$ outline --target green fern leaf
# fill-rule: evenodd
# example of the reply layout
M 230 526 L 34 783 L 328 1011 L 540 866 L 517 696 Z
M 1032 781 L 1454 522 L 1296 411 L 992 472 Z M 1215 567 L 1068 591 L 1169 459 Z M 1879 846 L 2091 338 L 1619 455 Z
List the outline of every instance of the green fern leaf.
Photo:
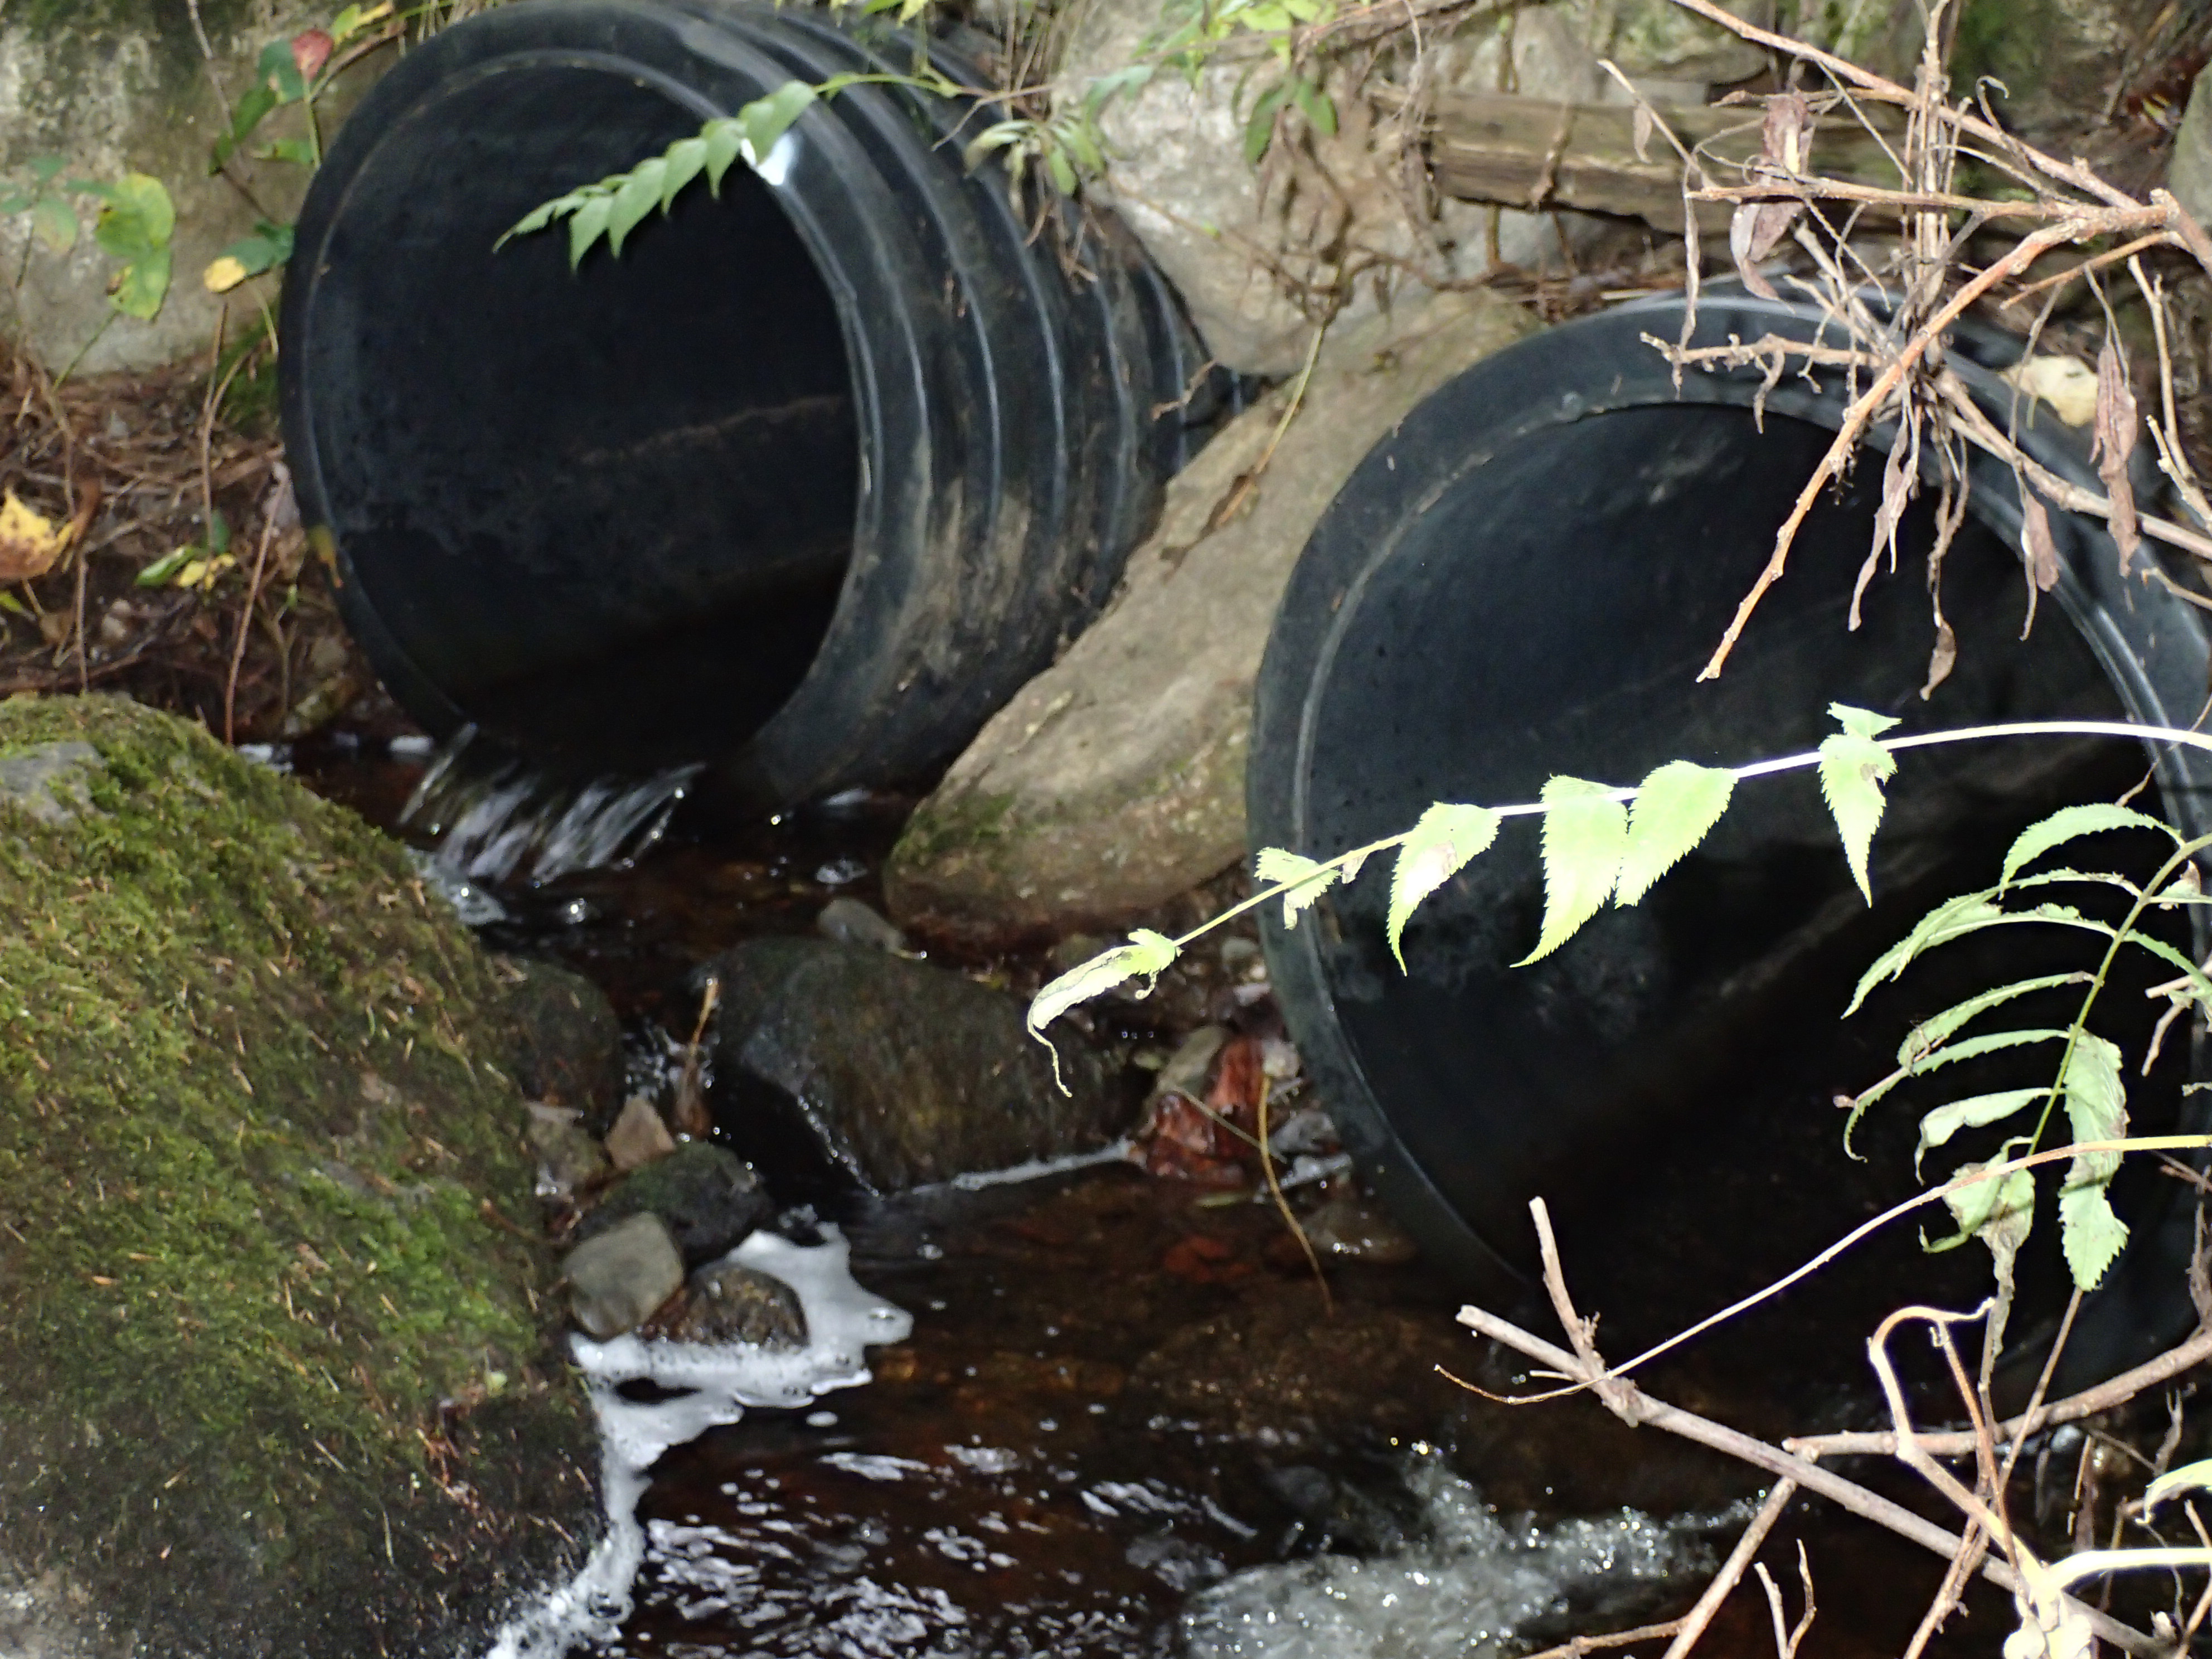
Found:
M 765 97 L 743 106 L 737 118 L 743 130 L 747 161 L 757 168 L 764 164 L 770 152 L 800 115 L 818 99 L 814 86 L 795 79 L 784 83 Z
M 2080 836 L 2121 828 L 2140 828 L 2159 831 L 2179 845 L 2179 836 L 2162 820 L 2124 806 L 2105 802 L 2066 806 L 2022 831 L 2005 855 L 1998 890 L 2001 895 L 2024 866 L 2050 849 Z
M 1880 984 L 1898 978 L 1917 957 L 1936 946 L 1994 926 L 2022 920 L 1990 902 L 1991 889 L 1946 900 L 1922 918 L 1905 937 L 1884 952 L 1863 975 L 1843 1017 L 1847 1018 L 1856 1012 L 1870 992 Z
M 1917 1175 L 1924 1152 L 1944 1146 L 1960 1129 L 1983 1127 L 2000 1121 L 2049 1096 L 2049 1085 L 2038 1085 L 1987 1093 L 1954 1102 L 1923 1115 L 1919 1135 L 1913 1158 Z
M 1895 771 L 1895 760 L 1877 739 L 1880 733 L 1898 723 L 1896 720 L 1839 704 L 1832 704 L 1829 713 L 1844 726 L 1844 731 L 1824 740 L 1819 747 L 1819 775 L 1823 795 L 1837 825 L 1854 878 L 1869 905 L 1872 901 L 1868 861 L 1871 842 L 1879 826 L 1885 805 L 1882 785 Z
M 1291 884 L 1282 894 L 1283 922 L 1286 929 L 1295 928 L 1298 915 L 1311 905 L 1340 878 L 1338 870 L 1279 848 L 1261 849 L 1255 861 L 1255 878 L 1267 884 Z
M 708 159 L 708 143 L 702 136 L 680 140 L 666 150 L 662 178 L 660 207 L 664 215 L 671 211 L 676 197 L 705 169 Z
M 1393 871 L 1386 931 L 1390 946 L 1403 970 L 1402 933 L 1413 913 L 1425 899 L 1494 842 L 1501 822 L 1498 813 L 1480 806 L 1437 802 L 1427 808 L 1401 842 Z
M 745 131 L 741 121 L 732 117 L 710 120 L 702 126 L 700 136 L 705 146 L 704 163 L 711 194 L 719 198 L 720 185 L 728 169 L 743 154 Z
M 1736 781 L 1732 772 L 1677 760 L 1657 768 L 1644 779 L 1632 805 L 1626 849 L 1614 902 L 1622 906 L 1634 906 L 1665 872 L 1701 842 L 1726 811 Z
M 1930 1249 L 1942 1249 L 1970 1237 L 1979 1237 L 1992 1253 L 2000 1281 L 2010 1284 L 2014 1261 L 2033 1231 L 2036 1191 L 2031 1172 L 2022 1170 L 1946 1193 L 1943 1199 L 1959 1229 L 1958 1237 Z M 1977 1174 L 1987 1165 L 1971 1162 L 1953 1171 L 1953 1179 Z
M 666 165 L 663 158 L 654 157 L 640 163 L 617 189 L 611 204 L 607 228 L 611 255 L 618 258 L 626 238 L 637 225 L 659 205 Z
M 1539 943 L 1516 966 L 1527 965 L 1554 951 L 1605 904 L 1615 888 L 1627 844 L 1627 809 L 1607 786 L 1572 777 L 1555 776 L 1546 783 L 1540 796 L 1549 809 L 1544 817 L 1542 850 L 1546 891 L 1545 915 Z
M 2115 1043 L 2092 1033 L 2081 1032 L 2068 1064 L 2064 1080 L 2064 1097 L 2071 1130 L 2076 1142 L 2115 1140 L 2125 1136 L 2128 1121 L 2121 1051 Z M 2110 1151 L 2081 1155 L 2069 1164 L 2068 1186 L 2108 1182 L 2119 1166 L 2121 1154 Z
M 2093 975 L 2078 971 L 2033 977 L 1984 991 L 1921 1021 L 1911 1029 L 1897 1053 L 1899 1066 L 1910 1069 L 1949 1039 L 1954 1033 L 1981 1014 L 2016 998 L 2046 989 L 2089 982 Z
M 569 221 L 570 238 L 569 253 L 572 270 L 579 266 L 582 258 L 605 229 L 611 212 L 613 199 L 611 193 L 601 191 L 587 194 Z

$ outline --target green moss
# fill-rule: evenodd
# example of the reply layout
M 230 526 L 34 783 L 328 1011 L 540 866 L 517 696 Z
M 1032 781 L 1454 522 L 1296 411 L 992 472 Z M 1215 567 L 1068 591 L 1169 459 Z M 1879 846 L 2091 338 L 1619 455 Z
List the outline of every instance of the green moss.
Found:
M 219 747 L 198 728 L 113 699 L 0 702 L 0 757 L 52 741 L 88 740 L 104 757 L 84 813 L 57 825 L 0 805 L 0 1538 L 11 1555 L 62 1561 L 143 1626 L 162 1626 L 164 1584 L 208 1574 L 232 1590 L 258 1638 L 319 1595 L 318 1625 L 346 1620 L 378 1567 L 430 1573 L 444 1533 L 483 1496 L 468 1491 L 466 1407 L 497 1394 L 512 1406 L 499 1433 L 577 1454 L 584 1441 L 572 1383 L 546 1362 L 547 1334 L 532 1287 L 551 1282 L 497 1017 L 505 1000 L 485 957 L 417 879 L 399 848 L 349 814 Z M 174 1560 L 191 1572 L 148 1583 L 146 1565 Z M 465 1592 L 469 1571 L 446 1562 L 443 1589 Z
M 947 856 L 978 852 L 1007 838 L 1016 798 L 1010 793 L 988 794 L 969 793 L 949 802 L 930 801 L 913 815 L 886 862 L 894 879 L 901 874 L 922 876 Z

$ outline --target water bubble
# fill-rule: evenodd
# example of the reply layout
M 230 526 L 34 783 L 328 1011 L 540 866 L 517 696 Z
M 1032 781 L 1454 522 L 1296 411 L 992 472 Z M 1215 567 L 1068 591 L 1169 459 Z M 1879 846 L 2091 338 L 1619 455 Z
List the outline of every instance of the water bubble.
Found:
M 866 872 L 866 866 L 859 860 L 849 857 L 841 857 L 823 864 L 814 872 L 814 881 L 826 888 L 848 884 L 861 878 Z

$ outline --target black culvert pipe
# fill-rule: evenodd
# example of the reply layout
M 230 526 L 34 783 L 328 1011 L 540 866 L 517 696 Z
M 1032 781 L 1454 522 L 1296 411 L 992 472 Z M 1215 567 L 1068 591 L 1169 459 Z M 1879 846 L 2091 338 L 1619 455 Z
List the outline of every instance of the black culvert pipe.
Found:
M 805 112 L 757 173 L 735 166 L 714 200 L 702 184 L 637 230 L 618 260 L 600 248 L 571 272 L 563 228 L 492 250 L 499 235 L 538 203 L 628 167 L 791 80 L 914 68 L 913 42 L 884 29 L 861 37 L 805 10 L 702 0 L 526 0 L 448 29 L 409 55 L 370 93 L 336 139 L 303 209 L 280 323 L 285 438 L 305 518 L 332 532 L 346 618 L 392 691 L 434 732 L 474 722 L 543 758 L 639 768 L 703 758 L 730 795 L 763 806 L 914 773 L 951 752 L 1103 602 L 1187 445 L 1185 396 L 1203 355 L 1163 281 L 1109 224 L 1056 215 L 1039 234 L 995 167 L 968 173 L 961 144 L 990 113 L 893 87 L 858 86 Z M 973 72 L 933 47 L 938 67 L 972 84 Z
M 1859 632 L 1844 619 L 1880 496 L 1881 432 L 1846 487 L 1824 498 L 1718 680 L 1696 681 L 1845 407 L 1842 374 L 1780 380 L 1754 421 L 1759 373 L 1673 375 L 1644 337 L 1677 337 L 1678 297 L 1637 305 L 1552 330 L 1486 360 L 1439 392 L 1370 454 L 1319 524 L 1290 585 L 1261 672 L 1248 795 L 1254 842 L 1325 857 L 1407 826 L 1431 800 L 1530 801 L 1553 772 L 1630 785 L 1668 759 L 1735 764 L 1816 747 L 1834 700 L 1898 715 L 1909 731 L 2072 714 L 2189 727 L 2206 713 L 2206 616 L 2160 584 L 2124 578 L 2102 526 L 2052 511 L 2063 570 L 2026 645 L 2020 501 L 2009 470 L 1972 451 L 1972 512 L 1944 565 L 1943 607 L 1960 631 L 1957 668 L 1923 702 L 1933 632 L 1924 568 L 1934 488 L 1907 521 L 1898 573 L 1876 576 Z M 1267 952 L 1290 1024 L 1349 1144 L 1396 1212 L 1475 1290 L 1510 1297 L 1534 1267 L 1528 1200 L 1547 1198 L 1580 1279 L 1622 1345 L 1756 1287 L 1908 1190 L 1917 1111 L 1989 1086 L 1966 1066 L 1875 1108 L 1851 1164 L 1832 1101 L 1883 1076 L 1908 1024 L 1983 986 L 2081 964 L 2080 945 L 2011 927 L 1938 953 L 1847 1023 L 1838 1019 L 1857 975 L 1939 898 L 1991 883 L 2012 835 L 2068 799 L 2110 799 L 2143 777 L 2145 754 L 2131 745 L 2018 741 L 1927 750 L 1904 759 L 1875 853 L 1875 909 L 1859 900 L 1811 775 L 1742 784 L 1719 831 L 1637 908 L 1608 909 L 1556 956 L 1523 969 L 1542 907 L 1535 831 L 1523 818 L 1414 918 L 1402 974 L 1383 944 L 1388 878 L 1372 874 L 1327 896 L 1313 925 L 1267 921 Z M 2186 1188 L 2131 1167 L 2118 1200 L 2136 1241 L 2069 1349 L 2087 1370 L 2128 1363 L 2193 1319 L 2181 1286 L 2191 1238 Z M 1907 1222 L 1877 1253 L 1863 1310 L 1843 1324 L 1844 1364 L 1878 1316 L 1963 1265 L 1966 1307 L 1988 1281 L 1981 1249 L 1923 1261 Z M 2103 1015 L 2128 1029 L 2137 1133 L 2204 1121 L 2201 1109 L 2172 1106 L 2191 1043 L 2174 1034 L 2160 1078 L 2133 1079 L 2151 1016 L 2137 983 L 2106 993 Z M 2207 757 L 2170 747 L 2150 753 L 2154 802 L 2187 836 L 2212 829 Z M 1740 295 L 1705 300 L 1698 338 L 1814 337 L 1815 317 Z M 2099 489 L 2082 435 L 2024 407 L 2023 446 L 2057 474 Z M 2001 339 L 1960 337 L 1950 362 L 2002 424 L 2013 418 Z M 1649 1316 L 1622 1271 L 1659 1262 L 1697 1284 L 1690 1304 Z M 2046 1312 L 2058 1290 L 2048 1182 L 2036 1246 Z M 2078 989 L 2033 1011 L 2064 1025 Z M 2177 921 L 2173 941 L 2202 959 L 2208 940 Z M 2110 837 L 2078 851 L 2086 864 L 2126 850 Z M 1955 1146 L 1929 1156 L 1931 1176 L 1960 1161 Z

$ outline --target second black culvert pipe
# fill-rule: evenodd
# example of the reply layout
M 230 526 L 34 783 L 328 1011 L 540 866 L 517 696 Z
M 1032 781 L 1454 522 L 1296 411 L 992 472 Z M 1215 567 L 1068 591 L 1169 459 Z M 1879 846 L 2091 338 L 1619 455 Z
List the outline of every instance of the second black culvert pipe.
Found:
M 1924 569 L 1934 489 L 1906 520 L 1899 569 L 1875 578 L 1858 632 L 1845 619 L 1881 495 L 1881 433 L 1846 485 L 1826 493 L 1718 680 L 1697 678 L 1844 413 L 1843 375 L 1785 376 L 1760 398 L 1759 371 L 1674 375 L 1644 337 L 1678 337 L 1679 295 L 1565 324 L 1497 354 L 1442 389 L 1369 456 L 1319 523 L 1285 594 L 1259 680 L 1248 799 L 1254 842 L 1325 857 L 1407 827 L 1432 800 L 1532 801 L 1553 773 L 1627 785 L 1674 758 L 1728 766 L 1813 749 L 1832 730 L 1832 700 L 1900 717 L 1901 732 L 2070 714 L 2190 727 L 2207 711 L 2207 615 L 2165 586 L 2125 576 L 2102 526 L 2052 511 L 2063 569 L 2025 645 L 2020 501 L 2009 469 L 1972 451 L 1972 514 L 1944 565 L 1943 605 L 1960 632 L 1956 669 L 1923 701 L 1933 632 Z M 1983 988 L 2082 965 L 2078 944 L 2020 927 L 1943 948 L 1848 1022 L 1839 1019 L 1858 974 L 1939 899 L 1991 884 L 2012 836 L 2057 805 L 2127 792 L 2191 837 L 2212 830 L 2212 769 L 2196 750 L 2045 740 L 1933 749 L 1903 757 L 1874 854 L 1875 909 L 1859 897 L 1811 774 L 1742 784 L 1717 831 L 1635 908 L 1607 909 L 1557 954 L 1523 969 L 1543 907 L 1534 828 L 1524 818 L 1414 916 L 1401 969 L 1384 941 L 1389 879 L 1375 872 L 1331 893 L 1292 931 L 1266 915 L 1267 954 L 1291 1027 L 1350 1146 L 1431 1252 L 1474 1289 L 1511 1297 L 1535 1267 L 1528 1200 L 1544 1196 L 1613 1355 L 1757 1287 L 1908 1190 L 1918 1111 L 2002 1083 L 1958 1066 L 1873 1108 L 1850 1161 L 1832 1102 L 1884 1076 L 1909 1024 Z M 1899 1301 L 1986 1291 L 1983 1251 L 1923 1259 L 1909 1221 L 1845 1264 L 1845 1290 L 1801 1291 L 1753 1328 L 1753 1364 L 1863 1370 L 1856 1345 Z M 2136 1241 L 2071 1344 L 2075 1376 L 2132 1362 L 2190 1324 L 2191 1189 L 2133 1159 L 2119 1200 Z M 2139 975 L 2100 1004 L 2126 1042 L 2137 1133 L 2204 1123 L 2203 1095 L 2179 1095 L 2193 1044 L 2173 1032 L 2159 1075 L 2133 1077 L 2157 1010 Z M 1813 311 L 1708 293 L 1698 341 L 1816 337 Z M 1961 333 L 1949 361 L 2002 426 L 2014 418 L 2002 337 Z M 2021 408 L 2023 446 L 2056 474 L 2100 490 L 2085 443 L 2045 408 Z M 2048 1315 L 2063 1297 L 2047 1182 L 2027 1299 Z M 2204 957 L 2202 912 L 2170 919 L 2172 944 Z M 2013 1023 L 2067 1024 L 2078 987 Z M 2082 846 L 2081 861 L 2125 854 L 2107 836 Z M 1960 1161 L 1949 1146 L 1928 1157 L 1930 1176 Z
M 598 250 L 571 272 L 564 229 L 492 246 L 531 208 L 639 161 L 790 80 L 913 67 L 911 43 L 879 30 L 872 45 L 805 10 L 702 0 L 526 0 L 453 27 L 409 54 L 368 96 L 336 139 L 303 209 L 280 319 L 285 434 L 305 520 L 332 534 L 346 619 L 399 701 L 437 732 L 472 721 L 541 757 L 595 767 L 709 760 L 726 793 L 765 807 L 915 772 L 951 752 L 1104 601 L 1187 444 L 1185 398 L 1203 355 L 1157 272 L 1100 221 L 1035 232 L 994 166 L 969 175 L 960 154 L 980 112 L 899 88 L 858 86 L 807 111 L 757 172 L 733 167 L 714 200 L 702 184 L 637 231 L 618 260 Z

